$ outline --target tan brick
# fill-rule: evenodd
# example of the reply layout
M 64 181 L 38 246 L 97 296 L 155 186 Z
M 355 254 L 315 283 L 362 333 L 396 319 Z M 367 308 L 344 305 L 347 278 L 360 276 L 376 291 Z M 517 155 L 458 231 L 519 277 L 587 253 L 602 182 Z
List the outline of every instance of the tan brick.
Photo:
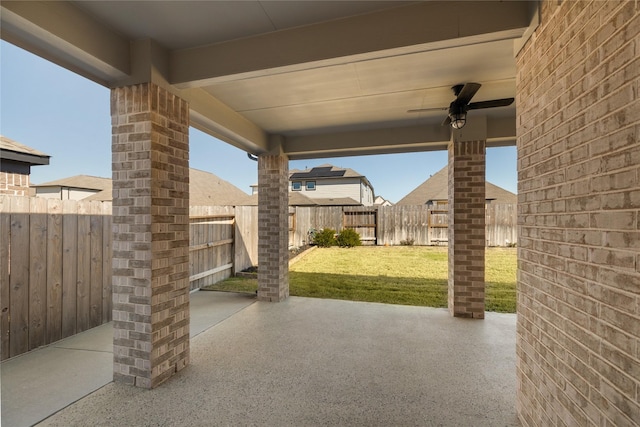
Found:
M 132 123 L 136 125 L 114 125 L 113 151 L 114 191 L 113 215 L 114 231 L 113 239 L 114 309 L 114 329 L 114 365 L 118 367 L 113 380 L 147 388 L 157 386 L 187 364 L 189 356 L 188 305 L 188 257 L 183 254 L 188 248 L 188 241 L 179 230 L 188 230 L 188 215 L 167 214 L 167 209 L 185 210 L 188 205 L 188 168 L 176 169 L 188 159 L 188 107 L 184 101 L 152 83 L 116 89 L 112 91 L 112 120 L 113 124 Z M 181 107 L 161 112 L 148 110 L 160 107 L 150 98 L 157 98 Z M 180 190 L 159 198 L 168 188 L 174 189 L 180 186 Z M 185 144 L 175 144 L 176 139 L 182 140 Z
M 638 93 L 640 78 L 638 39 L 640 32 L 640 11 L 633 1 L 546 1 L 541 2 L 541 23 L 517 58 L 517 90 L 519 222 L 518 325 L 517 345 L 518 365 L 518 412 L 523 425 L 632 425 L 638 419 L 640 374 L 628 366 L 640 366 L 639 312 L 640 248 L 639 243 L 640 165 L 640 103 Z
M 485 182 L 485 141 L 457 142 L 449 143 L 449 250 L 448 306 L 452 315 L 462 317 L 484 318 L 484 296 L 485 200 L 484 192 Z
M 258 163 L 259 198 L 258 211 L 259 234 L 258 251 L 258 262 L 260 267 L 258 271 L 258 300 L 278 302 L 286 299 L 289 295 L 288 268 L 288 237 L 289 233 L 288 192 L 288 159 L 282 155 L 266 154 L 259 156 Z

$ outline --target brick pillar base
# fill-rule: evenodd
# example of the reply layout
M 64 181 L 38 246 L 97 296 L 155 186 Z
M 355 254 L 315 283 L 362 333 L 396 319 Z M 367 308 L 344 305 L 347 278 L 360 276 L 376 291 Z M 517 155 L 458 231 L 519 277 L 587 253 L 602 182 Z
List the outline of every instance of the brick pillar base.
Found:
M 154 84 L 141 84 L 112 90 L 111 99 L 113 134 L 112 148 L 113 158 L 113 301 L 114 339 L 114 381 L 152 389 L 189 363 L 189 285 L 188 274 L 189 252 L 189 173 L 188 154 L 189 108 L 186 102 Z
M 289 297 L 288 262 L 289 222 L 288 217 L 288 158 L 284 155 L 275 155 L 265 154 L 258 157 L 258 180 L 259 184 L 258 197 L 258 241 L 258 300 L 267 301 L 279 302 Z
M 448 305 L 450 313 L 454 316 L 459 317 L 484 318 L 485 302 L 485 284 L 484 280 L 485 264 L 485 155 L 486 141 L 471 141 L 469 142 L 450 142 L 449 147 L 448 175 L 449 183 L 448 197 L 449 201 L 448 250 Z

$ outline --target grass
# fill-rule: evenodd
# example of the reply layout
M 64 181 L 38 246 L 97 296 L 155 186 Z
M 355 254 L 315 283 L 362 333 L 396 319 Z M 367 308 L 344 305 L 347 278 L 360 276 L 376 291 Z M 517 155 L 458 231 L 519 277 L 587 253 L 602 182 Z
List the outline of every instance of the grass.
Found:
M 447 307 L 447 248 L 410 246 L 378 247 L 363 246 L 349 249 L 341 248 L 319 248 L 306 255 L 290 268 L 290 295 L 300 296 L 438 307 Z M 488 248 L 486 252 L 486 311 L 515 312 L 516 250 L 512 248 Z M 257 288 L 257 279 L 232 278 L 207 288 L 212 289 L 245 292 L 254 292 Z

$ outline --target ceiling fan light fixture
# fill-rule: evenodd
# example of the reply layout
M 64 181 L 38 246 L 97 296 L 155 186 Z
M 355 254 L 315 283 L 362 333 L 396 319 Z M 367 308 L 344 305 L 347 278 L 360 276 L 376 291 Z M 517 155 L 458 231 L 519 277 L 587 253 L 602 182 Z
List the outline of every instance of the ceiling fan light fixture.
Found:
M 472 110 L 499 107 L 505 107 L 510 105 L 514 102 L 514 98 L 497 99 L 470 103 L 473 97 L 482 85 L 478 83 L 466 83 L 456 85 L 452 87 L 456 99 L 450 103 L 447 116 L 442 123 L 442 126 L 450 125 L 453 129 L 461 129 L 466 125 L 467 111 Z M 444 110 L 447 108 L 427 108 L 425 109 L 418 109 L 408 110 L 409 113 L 436 110 Z
M 455 129 L 461 129 L 465 126 L 466 122 L 466 112 L 457 112 L 450 115 L 451 121 L 451 127 Z

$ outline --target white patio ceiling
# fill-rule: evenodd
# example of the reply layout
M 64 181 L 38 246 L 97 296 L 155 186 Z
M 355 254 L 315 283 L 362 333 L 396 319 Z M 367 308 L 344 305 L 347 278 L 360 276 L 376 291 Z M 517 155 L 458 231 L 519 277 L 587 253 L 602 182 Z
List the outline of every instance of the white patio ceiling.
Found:
M 290 159 L 445 149 L 451 130 L 440 125 L 447 111 L 407 113 L 409 109 L 447 107 L 453 99 L 452 85 L 474 81 L 483 85 L 473 102 L 515 96 L 515 50 L 527 33 L 536 13 L 536 2 L 510 1 L 434 1 L 416 2 L 394 1 L 126 1 L 18 2 L 4 1 L 0 4 L 2 38 L 109 87 L 151 81 L 164 85 L 190 101 L 192 126 L 255 154 L 268 150 L 272 140 L 279 140 Z M 515 105 L 469 112 L 470 119 L 487 121 L 488 146 L 515 145 Z

